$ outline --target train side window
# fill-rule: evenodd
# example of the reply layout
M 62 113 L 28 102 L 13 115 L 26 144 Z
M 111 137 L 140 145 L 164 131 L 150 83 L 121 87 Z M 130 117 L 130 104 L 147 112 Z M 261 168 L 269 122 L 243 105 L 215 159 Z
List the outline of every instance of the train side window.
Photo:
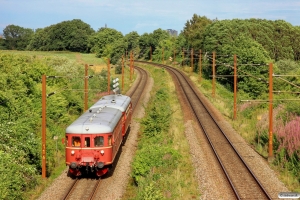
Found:
M 104 145 L 104 137 L 102 136 L 98 136 L 94 138 L 94 145 L 95 147 L 99 147 Z
M 72 139 L 72 146 L 79 147 L 80 147 L 81 142 L 80 137 L 76 136 L 73 136 Z
M 112 135 L 108 136 L 108 145 L 111 146 L 112 144 Z
M 89 137 L 85 137 L 85 147 L 90 147 L 90 138 Z

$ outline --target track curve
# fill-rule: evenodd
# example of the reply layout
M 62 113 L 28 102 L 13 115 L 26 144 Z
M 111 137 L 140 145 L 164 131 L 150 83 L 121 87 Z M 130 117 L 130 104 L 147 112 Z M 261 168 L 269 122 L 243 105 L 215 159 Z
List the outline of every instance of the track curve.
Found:
M 185 74 L 181 71 L 175 68 L 165 65 L 140 61 L 135 61 L 135 63 L 141 63 L 153 65 L 167 69 L 173 77 L 173 80 L 177 82 L 178 89 L 182 90 L 186 100 L 194 115 L 196 120 L 205 134 L 206 138 L 214 152 L 227 179 L 228 183 L 232 189 L 232 195 L 237 199 L 251 198 L 252 199 L 272 199 L 263 186 L 239 153 L 218 124 L 217 121 L 210 110 L 205 105 L 197 93 L 197 89 Z

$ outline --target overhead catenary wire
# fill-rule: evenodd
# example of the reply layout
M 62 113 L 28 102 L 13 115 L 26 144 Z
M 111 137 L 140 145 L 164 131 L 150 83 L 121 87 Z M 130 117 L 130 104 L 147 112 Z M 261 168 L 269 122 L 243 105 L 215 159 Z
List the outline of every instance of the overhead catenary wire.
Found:
M 296 94 L 300 94 L 300 92 L 296 92 L 284 91 L 273 91 L 273 93 L 287 93 Z
M 297 84 L 292 83 L 289 81 L 278 76 L 275 76 L 276 78 L 281 80 L 289 84 L 294 86 L 295 87 L 300 89 L 300 86 L 296 85 Z M 274 76 L 274 75 L 273 74 L 273 76 Z
M 267 100 L 239 100 L 242 102 L 249 102 L 252 103 L 250 102 L 259 103 L 268 103 L 271 101 Z M 299 101 L 299 99 L 273 99 L 272 102 L 277 101 Z
M 238 71 L 243 73 L 247 75 L 248 76 L 263 82 L 268 83 L 268 82 L 267 78 L 263 78 L 265 77 L 261 78 L 256 76 L 242 70 L 238 69 L 237 69 Z M 219 62 L 219 67 L 220 65 L 233 69 L 235 68 L 229 64 L 224 63 L 220 63 L 220 61 L 216 61 Z M 260 65 L 264 66 L 267 64 L 244 64 L 247 65 Z M 206 57 L 210 60 L 212 60 L 214 59 L 209 56 Z M 240 65 L 239 63 L 238 65 Z

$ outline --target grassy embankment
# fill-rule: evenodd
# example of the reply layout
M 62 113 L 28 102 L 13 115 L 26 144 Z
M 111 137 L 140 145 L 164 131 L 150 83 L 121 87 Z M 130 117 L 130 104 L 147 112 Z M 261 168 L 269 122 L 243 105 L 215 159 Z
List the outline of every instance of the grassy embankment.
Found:
M 189 146 L 184 134 L 184 127 L 183 116 L 179 102 L 177 98 L 174 84 L 169 74 L 163 69 L 144 66 L 150 72 L 151 76 L 154 80 L 154 85 L 151 92 L 151 98 L 146 108 L 146 115 L 141 121 L 141 129 L 139 135 L 139 141 L 138 148 L 132 166 L 131 180 L 127 187 L 126 193 L 124 194 L 123 199 L 196 199 L 200 196 L 197 183 L 194 177 L 194 171 L 189 151 Z
M 229 91 L 223 86 L 219 84 L 216 84 L 215 98 L 212 97 L 212 84 L 211 80 L 202 79 L 201 84 L 199 81 L 199 74 L 194 73 L 190 75 L 190 77 L 200 90 L 221 113 L 232 126 L 252 147 L 254 149 L 267 160 L 268 156 L 268 131 L 269 123 L 268 118 L 269 115 L 268 104 L 262 105 L 262 103 L 253 103 L 243 102 L 240 100 L 247 100 L 247 97 L 238 94 L 237 119 L 233 121 L 233 93 Z M 287 187 L 290 191 L 300 192 L 300 186 L 299 169 L 295 169 L 299 165 L 299 159 L 293 163 L 289 163 L 281 164 L 283 155 L 277 155 L 283 151 L 278 152 L 276 148 L 278 148 L 278 141 L 273 141 L 274 145 L 273 151 L 275 155 L 275 161 L 270 164 L 271 168 L 278 174 L 279 178 Z M 285 107 L 283 101 L 283 105 L 276 108 L 273 105 L 273 110 L 277 110 Z M 273 127 L 277 126 L 277 120 L 273 120 Z M 189 74 L 187 66 L 184 70 Z M 279 112 L 273 111 L 274 114 Z M 273 98 L 277 98 L 275 94 Z M 273 132 L 275 138 L 276 133 Z

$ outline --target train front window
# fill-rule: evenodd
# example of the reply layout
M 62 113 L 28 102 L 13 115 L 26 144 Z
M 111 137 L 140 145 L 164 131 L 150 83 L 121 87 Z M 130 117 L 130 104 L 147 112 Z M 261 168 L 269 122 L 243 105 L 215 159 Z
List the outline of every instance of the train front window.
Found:
M 90 138 L 89 137 L 85 137 L 85 147 L 90 147 Z
M 99 147 L 104 145 L 104 137 L 102 136 L 98 136 L 94 138 L 94 145 L 95 147 Z
M 64 142 L 66 147 L 67 145 L 68 147 L 68 142 L 69 144 L 68 140 L 68 136 L 67 135 Z
M 81 142 L 80 137 L 76 136 L 73 136 L 72 139 L 72 146 L 79 147 L 80 147 Z

